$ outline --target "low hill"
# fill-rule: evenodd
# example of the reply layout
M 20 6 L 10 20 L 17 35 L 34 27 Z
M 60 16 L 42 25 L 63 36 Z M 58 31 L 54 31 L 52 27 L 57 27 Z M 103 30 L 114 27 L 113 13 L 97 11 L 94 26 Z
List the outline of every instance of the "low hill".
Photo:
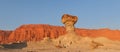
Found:
M 0 43 L 6 43 L 15 42 L 30 41 L 39 41 L 43 39 L 45 37 L 56 38 L 60 36 L 65 34 L 66 32 L 65 33 L 65 28 L 62 26 L 56 26 L 45 24 L 27 24 L 23 25 L 17 28 L 13 31 L 8 31 L 0 30 Z M 111 30 L 106 28 L 100 29 L 88 29 L 76 28 L 75 31 L 78 35 L 86 37 L 86 36 L 91 37 L 95 37 L 93 38 L 100 37 L 105 37 L 112 40 L 120 40 L 120 30 Z

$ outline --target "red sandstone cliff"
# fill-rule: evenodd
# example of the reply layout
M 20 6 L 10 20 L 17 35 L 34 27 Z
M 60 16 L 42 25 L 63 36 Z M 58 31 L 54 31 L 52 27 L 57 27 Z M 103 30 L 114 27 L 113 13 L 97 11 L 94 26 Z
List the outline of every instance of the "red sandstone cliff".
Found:
M 23 25 L 16 29 L 12 32 L 13 31 L 0 31 L 0 43 L 4 43 L 15 42 L 30 41 L 37 41 L 41 40 L 45 37 L 56 38 L 61 35 L 64 35 L 65 33 L 65 28 L 62 26 L 53 26 L 45 24 L 29 24 L 27 25 Z M 116 30 L 104 29 L 82 29 L 78 28 L 75 30 L 77 34 L 82 36 L 97 37 L 104 37 L 114 40 L 120 40 L 120 30 Z
M 1 45 L 3 42 L 6 43 L 6 39 L 7 40 L 9 36 L 12 31 L 10 31 L 0 30 L 0 41 Z
M 28 25 L 23 25 L 18 28 L 13 32 L 11 33 L 8 39 L 8 42 L 12 42 L 21 41 L 37 41 L 41 40 L 45 37 L 56 38 L 60 35 L 63 35 L 65 32 L 65 28 L 58 26 L 54 26 L 43 24 L 36 24 L 32 25 L 34 24 L 30 24 Z
M 79 34 L 78 35 L 84 36 L 95 37 L 104 37 L 108 38 L 112 40 L 120 40 L 120 30 L 112 30 L 105 28 L 103 29 L 78 29 L 75 31 Z

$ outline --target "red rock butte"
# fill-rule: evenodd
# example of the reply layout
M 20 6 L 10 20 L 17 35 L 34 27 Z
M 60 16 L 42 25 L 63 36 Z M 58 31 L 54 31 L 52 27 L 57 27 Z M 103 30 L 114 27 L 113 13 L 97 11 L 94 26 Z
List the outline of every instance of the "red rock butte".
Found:
M 45 37 L 56 38 L 60 36 L 65 34 L 66 32 L 64 27 L 62 26 L 56 26 L 44 24 L 25 24 L 27 25 L 23 25 L 19 27 L 12 31 L 6 31 L 0 30 L 0 44 L 5 44 L 13 42 L 12 43 L 27 41 L 39 41 L 43 39 Z M 120 30 L 111 30 L 106 28 L 104 29 L 88 29 L 76 28 L 75 31 L 77 34 L 84 37 L 85 36 L 96 38 L 97 37 L 104 37 L 108 38 L 112 40 L 120 40 Z

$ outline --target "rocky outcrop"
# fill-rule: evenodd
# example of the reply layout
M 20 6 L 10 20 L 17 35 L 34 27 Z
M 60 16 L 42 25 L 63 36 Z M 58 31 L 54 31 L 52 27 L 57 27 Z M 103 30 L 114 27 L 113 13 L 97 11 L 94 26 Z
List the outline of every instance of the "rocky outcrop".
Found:
M 59 26 L 53 26 L 45 24 L 29 24 L 27 25 L 23 25 L 16 29 L 15 31 L 11 33 L 8 39 L 8 42 L 18 42 L 31 41 L 39 41 L 43 39 L 45 37 L 56 38 L 62 34 L 66 33 L 65 32 L 65 29 L 63 27 Z
M 68 14 L 65 14 L 63 15 L 61 20 L 64 25 L 65 25 L 66 31 L 67 33 L 74 32 L 75 27 L 74 26 L 75 23 L 77 22 L 78 18 L 77 16 L 73 16 Z
M 105 37 L 112 40 L 120 40 L 120 30 L 112 30 L 107 28 L 99 29 L 80 29 L 80 28 L 76 30 L 76 33 L 81 36 L 85 36 L 97 38 L 98 37 Z
M 0 44 L 6 43 L 6 41 L 12 31 L 10 31 L 0 30 Z
M 0 30 L 0 44 L 3 43 L 13 42 L 22 41 L 33 41 L 34 40 L 35 41 L 43 39 L 45 37 L 56 38 L 61 35 L 65 35 L 66 32 L 64 27 L 62 26 L 55 26 L 44 24 L 27 24 L 29 25 L 25 24 L 27 25 L 23 25 L 19 27 L 12 32 L 13 31 L 6 31 Z M 78 35 L 85 37 L 85 36 L 97 38 L 95 37 L 104 37 L 108 38 L 112 40 L 120 40 L 120 30 L 111 30 L 107 28 L 99 29 L 88 29 L 76 28 L 75 31 L 77 34 Z
M 77 22 L 78 18 L 77 16 L 73 16 L 68 14 L 64 14 L 62 17 L 62 19 L 61 19 L 63 24 L 65 25 L 66 30 L 66 34 L 63 36 L 58 37 L 55 41 L 57 43 L 55 43 L 57 47 L 61 47 L 66 48 L 72 45 L 72 44 L 76 44 L 78 41 L 79 39 L 80 41 L 80 36 L 78 36 L 74 30 L 75 30 L 74 24 Z

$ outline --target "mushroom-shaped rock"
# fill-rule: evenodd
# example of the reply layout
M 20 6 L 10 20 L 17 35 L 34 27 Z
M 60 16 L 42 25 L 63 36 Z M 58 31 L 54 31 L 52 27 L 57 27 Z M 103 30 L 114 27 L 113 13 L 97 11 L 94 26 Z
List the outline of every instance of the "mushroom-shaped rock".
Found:
M 65 24 L 66 31 L 69 32 L 73 32 L 74 30 L 74 24 L 77 22 L 78 18 L 77 16 L 73 16 L 68 14 L 64 14 L 62 17 L 62 23 Z
M 64 35 L 59 37 L 56 42 L 57 46 L 59 46 L 65 48 L 66 48 L 72 45 L 77 43 L 80 38 L 75 32 L 74 30 L 75 28 L 74 29 L 74 24 L 77 22 L 78 18 L 77 16 L 73 16 L 68 14 L 64 14 L 62 17 L 62 23 L 66 25 L 65 26 L 67 33 Z

